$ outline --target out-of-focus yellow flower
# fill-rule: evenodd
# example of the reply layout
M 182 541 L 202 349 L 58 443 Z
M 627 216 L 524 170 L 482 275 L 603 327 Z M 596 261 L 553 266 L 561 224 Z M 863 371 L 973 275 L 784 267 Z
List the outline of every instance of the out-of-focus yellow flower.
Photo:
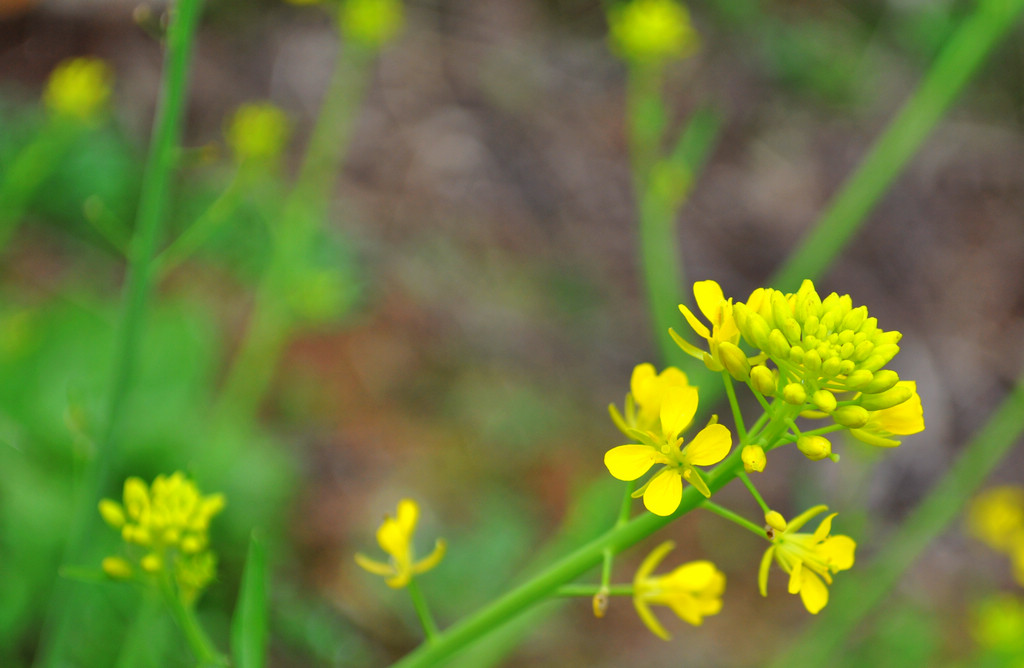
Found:
M 863 427 L 850 429 L 851 435 L 865 443 L 881 447 L 894 447 L 900 445 L 901 441 L 891 438 L 893 436 L 903 436 L 918 433 L 925 429 L 921 399 L 917 392 L 915 381 L 898 381 L 893 389 L 900 388 L 909 389 L 912 393 L 910 398 L 894 406 L 880 410 L 868 412 L 868 419 Z
M 667 391 L 675 387 L 689 387 L 688 379 L 685 373 L 674 367 L 668 367 L 658 374 L 650 363 L 642 363 L 635 367 L 631 376 L 630 391 L 626 397 L 624 410 L 625 416 L 619 413 L 615 405 L 609 405 L 609 412 L 613 421 L 620 430 L 628 435 L 628 429 L 653 430 L 658 424 L 662 402 Z
M 390 42 L 402 28 L 404 21 L 404 9 L 400 0 L 345 0 L 340 8 L 339 17 L 340 28 L 344 38 L 349 41 L 369 48 L 378 49 Z
M 980 646 L 988 650 L 1008 651 L 1020 656 L 1024 651 L 1024 602 L 1018 596 L 1002 593 L 987 597 L 976 605 L 972 613 L 971 635 Z
M 976 496 L 969 506 L 968 513 L 968 525 L 972 534 L 995 550 L 1007 553 L 1024 550 L 1024 489 L 1013 486 L 998 486 L 986 490 Z
M 158 475 L 151 487 L 137 477 L 128 478 L 124 483 L 123 504 L 106 498 L 99 502 L 99 512 L 107 524 L 120 531 L 123 540 L 136 550 L 135 558 L 130 560 L 119 557 L 109 557 L 103 561 L 103 570 L 112 577 L 124 579 L 134 576 L 136 564 L 143 573 L 154 575 L 168 573 L 172 575 L 182 597 L 187 603 L 193 601 L 215 576 L 215 555 L 208 550 L 208 532 L 211 519 L 224 508 L 225 500 L 221 494 L 203 496 L 195 484 L 179 471 L 169 476 Z
M 95 118 L 109 99 L 113 83 L 113 72 L 107 63 L 101 59 L 88 57 L 79 57 L 61 62 L 50 75 L 44 94 L 44 103 L 54 113 L 61 116 L 75 118 L 82 121 L 87 121 Z
M 696 334 L 707 341 L 708 347 L 706 351 L 696 347 L 671 330 L 671 335 L 678 345 L 689 355 L 704 362 L 711 371 L 721 371 L 728 366 L 729 372 L 738 376 L 749 375 L 750 365 L 745 356 L 736 345 L 740 340 L 740 332 L 733 317 L 733 308 L 732 299 L 726 300 L 719 284 L 711 279 L 694 283 L 693 290 L 698 309 L 711 324 L 710 330 L 684 305 L 680 304 L 679 309 Z
M 386 584 L 393 588 L 401 588 L 407 586 L 414 576 L 430 570 L 438 564 L 444 556 L 446 546 L 443 539 L 438 539 L 431 554 L 416 562 L 413 545 L 413 538 L 419 514 L 419 508 L 415 501 L 403 498 L 398 504 L 396 517 L 387 516 L 377 532 L 377 539 L 380 546 L 390 557 L 387 563 L 371 559 L 360 553 L 355 554 L 357 564 L 371 573 L 385 577 Z
M 643 64 L 657 64 L 668 60 L 685 58 L 694 52 L 699 42 L 699 38 L 691 23 L 688 10 L 682 5 L 672 0 L 634 0 L 625 4 L 614 7 L 609 11 L 609 40 L 613 52 L 627 61 Z
M 636 480 L 657 464 L 664 465 L 648 482 L 635 492 L 634 496 L 642 494 L 645 507 L 654 514 L 665 516 L 675 511 L 681 503 L 683 480 L 689 482 L 706 497 L 712 496 L 710 490 L 696 467 L 717 464 L 727 455 L 731 446 L 731 434 L 727 428 L 717 423 L 710 424 L 699 432 L 684 449 L 680 433 L 688 427 L 696 412 L 698 401 L 697 387 L 670 387 L 664 394 L 660 409 L 660 423 L 658 431 L 633 429 L 628 429 L 626 433 L 640 442 L 618 446 L 606 452 L 604 462 L 613 477 L 626 481 Z
M 646 626 L 656 635 L 665 640 L 670 640 L 670 636 L 650 609 L 649 605 L 667 605 L 680 618 L 693 625 L 701 625 L 705 616 L 717 614 L 723 608 L 721 599 L 725 586 L 725 575 L 709 561 L 697 561 L 684 564 L 664 576 L 651 576 L 652 572 L 674 547 L 674 542 L 668 541 L 658 546 L 645 558 L 635 575 L 633 601 L 638 614 Z
M 808 520 L 827 510 L 827 506 L 819 505 L 807 511 L 785 524 L 785 530 L 770 532 L 772 544 L 765 553 L 760 566 L 759 577 L 759 588 L 762 596 L 767 596 L 767 582 L 772 556 L 789 576 L 788 592 L 792 594 L 799 593 L 806 608 L 811 614 L 817 614 L 828 602 L 828 584 L 832 584 L 832 574 L 853 567 L 856 544 L 851 537 L 843 535 L 830 536 L 831 524 L 835 513 L 826 516 L 813 534 L 796 533 Z
M 249 160 L 264 161 L 274 159 L 281 155 L 289 139 L 290 129 L 287 116 L 281 109 L 267 102 L 257 102 L 242 104 L 233 115 L 225 133 L 226 140 L 232 151 L 237 162 L 241 163 Z

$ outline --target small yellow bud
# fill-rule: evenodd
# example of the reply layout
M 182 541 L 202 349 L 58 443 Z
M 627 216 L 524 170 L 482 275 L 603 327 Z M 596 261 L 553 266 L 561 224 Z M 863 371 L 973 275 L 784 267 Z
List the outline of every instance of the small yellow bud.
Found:
M 57 66 L 51 74 L 44 95 L 44 102 L 51 111 L 62 116 L 76 118 L 83 121 L 92 119 L 106 103 L 111 93 L 113 78 L 113 72 L 105 62 L 99 59 L 82 57 L 64 61 Z
M 857 401 L 862 407 L 870 411 L 877 411 L 896 406 L 910 399 L 914 392 L 912 388 L 907 385 L 902 384 L 898 384 L 884 392 L 877 394 L 868 394 L 860 396 Z
M 609 606 L 609 593 L 603 590 L 595 594 L 592 600 L 593 615 L 597 618 L 603 618 L 605 615 Z
M 825 458 L 831 456 L 831 444 L 829 440 L 819 435 L 803 435 L 797 441 L 797 447 L 807 458 L 813 461 L 817 461 Z
M 843 365 L 845 361 L 850 364 L 850 368 L 852 369 L 852 363 L 847 360 L 843 360 L 839 357 L 832 356 L 823 361 L 821 367 L 821 375 L 827 378 L 833 378 L 843 372 Z
M 157 573 L 163 568 L 163 561 L 159 554 L 151 553 L 146 555 L 140 560 L 140 564 L 145 571 L 149 573 Z
M 392 40 L 401 29 L 404 22 L 403 6 L 400 0 L 345 0 L 340 9 L 338 17 L 341 32 L 344 38 L 350 42 L 375 49 L 379 49 Z
M 126 520 L 123 509 L 119 503 L 108 499 L 102 499 L 99 503 L 99 511 L 104 521 L 110 526 L 115 529 L 121 529 L 125 524 Z
M 236 161 L 240 163 L 249 160 L 270 160 L 281 155 L 288 141 L 289 129 L 288 119 L 282 110 L 269 103 L 245 103 L 236 110 L 225 132 L 225 138 L 233 153 Z
M 783 388 L 782 397 L 785 402 L 795 406 L 804 404 L 807 399 L 807 393 L 805 388 L 800 383 L 789 383 Z
M 813 404 L 826 413 L 830 413 L 836 409 L 837 401 L 833 393 L 827 390 L 823 389 L 817 391 L 812 395 L 811 400 Z
M 748 445 L 743 448 L 741 456 L 746 473 L 758 472 L 762 472 L 766 464 L 766 456 L 763 448 L 757 445 Z
M 786 531 L 787 523 L 781 514 L 777 511 L 771 510 L 765 514 L 765 521 L 768 526 L 778 531 Z
M 858 369 L 849 374 L 844 385 L 851 390 L 858 390 L 870 383 L 873 379 L 873 373 L 865 369 Z
M 855 405 L 846 405 L 837 408 L 830 414 L 836 423 L 848 428 L 857 429 L 861 428 L 868 422 L 869 416 L 869 412 L 861 406 Z
M 101 568 L 109 578 L 122 580 L 131 578 L 133 574 L 133 570 L 131 564 L 126 560 L 120 557 L 105 557 L 101 563 Z
M 757 365 L 751 369 L 750 376 L 750 380 L 754 390 L 767 397 L 774 396 L 777 388 L 777 383 L 774 373 L 764 365 Z
M 873 380 L 860 388 L 862 393 L 869 394 L 880 393 L 890 389 L 899 381 L 899 377 L 896 372 L 888 369 L 883 369 L 874 374 Z
M 791 346 L 783 333 L 777 329 L 773 329 L 768 338 L 768 343 L 767 352 L 773 356 L 780 359 L 788 359 Z
M 750 364 L 744 352 L 736 345 L 728 341 L 724 341 L 718 344 L 718 353 L 722 364 L 729 373 L 738 381 L 745 382 L 749 376 L 750 372 Z
M 698 44 L 698 36 L 692 27 L 687 9 L 672 0 L 634 0 L 609 12 L 610 41 L 612 50 L 624 60 L 640 63 L 658 63 L 673 59 L 684 58 L 692 54 Z

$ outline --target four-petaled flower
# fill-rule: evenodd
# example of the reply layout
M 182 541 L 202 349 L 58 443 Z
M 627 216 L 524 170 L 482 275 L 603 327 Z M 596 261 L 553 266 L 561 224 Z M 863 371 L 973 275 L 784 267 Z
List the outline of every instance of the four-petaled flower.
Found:
M 655 634 L 666 641 L 671 638 L 648 606 L 652 604 L 667 605 L 683 620 L 693 625 L 701 626 L 704 616 L 717 614 L 722 608 L 721 598 L 725 585 L 725 576 L 709 561 L 695 561 L 680 566 L 666 575 L 654 576 L 649 575 L 674 547 L 673 542 L 668 541 L 661 544 L 645 558 L 635 576 L 633 586 L 633 600 L 638 614 L 646 626 Z
M 635 366 L 631 377 L 630 390 L 626 397 L 623 416 L 612 403 L 609 407 L 609 412 L 613 421 L 620 430 L 628 435 L 628 429 L 650 430 L 656 428 L 659 420 L 662 401 L 667 391 L 674 387 L 689 387 L 687 375 L 675 367 L 667 367 L 660 374 L 656 373 L 655 367 L 647 362 Z
M 828 510 L 826 505 L 818 505 L 806 511 L 787 524 L 784 531 L 770 531 L 772 545 L 765 553 L 760 565 L 759 586 L 762 597 L 767 595 L 767 582 L 772 556 L 789 576 L 788 592 L 792 594 L 799 593 L 806 608 L 811 614 L 816 614 L 828 603 L 828 590 L 826 585 L 832 583 L 832 574 L 853 567 L 856 544 L 853 539 L 844 535 L 830 536 L 831 524 L 836 513 L 826 516 L 813 534 L 794 533 L 810 519 Z
M 693 290 L 697 306 L 700 311 L 711 324 L 711 330 L 705 325 L 684 305 L 680 304 L 679 309 L 695 333 L 707 341 L 708 351 L 702 350 L 687 341 L 670 328 L 670 333 L 677 344 L 689 355 L 704 362 L 711 371 L 721 371 L 725 368 L 719 354 L 719 347 L 723 342 L 735 345 L 740 341 L 740 332 L 733 316 L 733 306 L 732 299 L 725 300 L 723 291 L 717 282 L 710 280 L 695 282 Z
M 438 539 L 431 554 L 416 562 L 412 542 L 419 514 L 419 508 L 415 501 L 403 498 L 398 504 L 396 517 L 387 516 L 377 531 L 377 539 L 380 546 L 390 557 L 387 563 L 371 559 L 359 553 L 354 556 L 357 564 L 371 573 L 385 577 L 387 585 L 393 588 L 401 588 L 407 586 L 415 575 L 428 571 L 438 564 L 444 556 L 446 546 L 443 539 Z
M 712 496 L 710 490 L 695 466 L 706 466 L 718 463 L 727 455 L 731 446 L 731 434 L 727 428 L 717 423 L 710 424 L 699 432 L 687 446 L 681 449 L 683 440 L 679 435 L 690 423 L 696 412 L 698 401 L 697 387 L 671 387 L 665 393 L 660 409 L 660 428 L 658 432 L 629 429 L 626 433 L 640 442 L 618 446 L 605 453 L 604 462 L 609 471 L 615 478 L 626 481 L 636 480 L 657 464 L 664 465 L 635 495 L 643 494 L 644 506 L 654 514 L 665 516 L 675 511 L 681 503 L 683 480 L 689 482 L 706 497 Z

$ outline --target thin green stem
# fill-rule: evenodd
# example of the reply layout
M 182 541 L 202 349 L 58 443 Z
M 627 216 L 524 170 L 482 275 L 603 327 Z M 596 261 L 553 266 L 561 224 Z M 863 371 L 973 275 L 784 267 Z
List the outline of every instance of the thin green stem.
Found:
M 610 585 L 607 587 L 602 587 L 586 584 L 570 584 L 561 586 L 556 590 L 555 595 L 562 597 L 591 597 L 600 593 L 604 593 L 611 596 L 632 596 L 634 592 L 633 585 Z
M 215 647 L 196 618 L 193 607 L 185 604 L 173 582 L 169 573 L 163 572 L 160 579 L 160 590 L 165 602 L 175 621 L 183 633 L 190 647 L 200 666 L 229 666 L 227 660 Z
M 764 513 L 768 513 L 770 508 L 763 499 L 745 471 L 740 471 L 737 475 L 754 498 Z
M 977 9 L 957 29 L 942 49 L 921 83 L 834 198 L 818 223 L 806 236 L 798 248 L 769 282 L 783 291 L 796 290 L 802 279 L 819 277 L 830 265 L 865 221 L 869 213 L 904 169 L 986 57 L 1015 24 L 1018 16 L 1024 8 L 1024 0 L 983 0 L 977 3 Z
M 232 212 L 237 208 L 240 197 L 240 175 L 236 172 L 231 181 L 221 194 L 179 236 L 154 259 L 154 275 L 163 276 L 203 245 L 216 230 L 220 226 L 227 221 Z
M 428 642 L 433 642 L 439 632 L 426 600 L 414 576 L 408 584 L 407 589 L 418 617 L 424 630 Z
M 741 443 L 747 439 L 747 433 L 743 423 L 742 414 L 736 396 L 732 378 L 728 373 L 723 371 L 722 375 L 728 399 L 732 412 L 733 420 Z
M 975 434 L 948 471 L 911 514 L 901 528 L 879 552 L 869 566 L 842 579 L 838 579 L 833 587 L 828 617 L 812 623 L 788 652 L 781 656 L 773 665 L 779 668 L 828 665 L 828 658 L 870 613 L 894 588 L 898 581 L 936 538 L 941 535 L 960 514 L 966 503 L 1024 434 L 1024 374 L 1014 389 L 1004 400 L 985 426 Z
M 180 0 L 172 10 L 168 29 L 164 79 L 150 149 L 145 167 L 140 195 L 136 229 L 129 255 L 129 268 L 125 284 L 122 316 L 115 337 L 115 360 L 105 422 L 97 440 L 95 457 L 86 463 L 75 505 L 75 512 L 64 556 L 64 563 L 74 563 L 84 559 L 88 552 L 90 532 L 98 523 L 95 501 L 106 487 L 117 452 L 119 430 L 141 343 L 146 307 L 151 294 L 152 259 L 161 237 L 169 195 L 170 183 L 182 131 L 182 122 L 194 36 L 200 15 L 201 0 Z M 53 666 L 62 665 L 72 629 L 74 616 L 83 612 L 81 597 L 76 597 L 71 584 L 58 581 L 49 607 L 37 665 Z
M 705 500 L 701 506 L 706 509 L 748 530 L 762 538 L 766 538 L 766 534 L 764 529 L 733 512 L 709 500 Z
M 630 481 L 626 483 L 618 515 L 614 526 L 619 527 L 625 524 L 629 518 L 633 500 L 632 493 L 635 488 L 636 481 Z M 606 588 L 610 582 L 612 569 L 614 561 L 614 552 L 609 548 L 604 549 L 601 578 L 601 585 Z

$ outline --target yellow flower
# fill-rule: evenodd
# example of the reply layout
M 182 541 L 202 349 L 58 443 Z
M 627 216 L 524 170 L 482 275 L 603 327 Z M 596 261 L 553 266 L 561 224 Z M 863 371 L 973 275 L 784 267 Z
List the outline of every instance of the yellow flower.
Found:
M 856 544 L 853 539 L 844 535 L 829 536 L 834 513 L 826 516 L 813 534 L 796 533 L 809 519 L 827 510 L 827 506 L 819 505 L 805 512 L 786 524 L 783 531 L 772 530 L 769 534 L 772 544 L 762 558 L 759 574 L 759 586 L 762 596 L 767 596 L 767 582 L 772 556 L 789 576 L 788 592 L 792 594 L 799 593 L 806 608 L 811 614 L 816 614 L 829 602 L 827 585 L 832 583 L 832 574 L 853 567 Z
M 49 109 L 58 115 L 85 121 L 94 118 L 107 101 L 111 92 L 113 80 L 113 71 L 104 61 L 97 58 L 80 57 L 61 62 L 50 75 L 44 95 L 44 102 Z
M 672 387 L 689 387 L 687 375 L 675 367 L 668 367 L 657 375 L 654 366 L 648 363 L 642 363 L 635 367 L 631 376 L 630 389 L 625 402 L 625 418 L 614 405 L 609 405 L 609 411 L 613 421 L 619 429 L 628 435 L 628 429 L 650 430 L 655 428 L 660 418 L 661 405 L 666 392 Z
M 123 504 L 106 498 L 99 502 L 99 512 L 107 524 L 121 533 L 122 539 L 137 552 L 131 561 L 120 557 L 109 557 L 103 561 L 103 568 L 111 577 L 126 578 L 134 574 L 133 563 L 137 563 L 143 572 L 151 574 L 171 573 L 185 602 L 192 602 L 215 576 L 215 555 L 207 549 L 210 519 L 224 508 L 225 500 L 221 494 L 203 496 L 195 484 L 179 471 L 169 476 L 158 475 L 150 487 L 137 477 L 128 478 L 124 483 Z
M 605 453 L 604 462 L 613 477 L 626 481 L 636 480 L 657 464 L 664 465 L 647 483 L 635 492 L 634 497 L 642 494 L 645 507 L 654 514 L 666 516 L 678 509 L 682 496 L 683 480 L 689 482 L 707 498 L 712 494 L 696 467 L 717 464 L 727 455 L 731 446 L 731 433 L 722 425 L 713 423 L 701 430 L 685 448 L 680 449 L 684 440 L 679 435 L 690 423 L 696 412 L 698 401 L 697 387 L 670 387 L 664 394 L 660 409 L 660 428 L 658 432 L 648 430 L 630 429 L 626 432 L 640 442 L 618 446 Z
M 695 561 L 680 566 L 668 574 L 651 577 L 651 573 L 674 547 L 674 542 L 668 541 L 661 544 L 646 557 L 637 571 L 633 585 L 633 601 L 638 614 L 646 626 L 655 634 L 665 640 L 670 640 L 670 636 L 663 627 L 648 606 L 653 604 L 669 606 L 678 617 L 695 626 L 701 625 L 705 616 L 717 614 L 722 608 L 721 598 L 725 585 L 725 576 L 709 561 Z
M 358 552 L 355 556 L 357 564 L 371 573 L 386 577 L 386 584 L 393 588 L 401 588 L 407 586 L 415 575 L 428 571 L 440 562 L 445 552 L 445 541 L 438 539 L 431 554 L 416 562 L 412 542 L 419 514 L 419 508 L 415 501 L 403 498 L 398 505 L 396 517 L 387 516 L 377 532 L 377 539 L 380 546 L 390 557 L 387 563 L 373 560 Z
M 402 27 L 404 20 L 404 10 L 400 0 L 345 0 L 340 9 L 339 18 L 342 33 L 347 40 L 371 48 L 380 48 L 395 37 Z
M 1019 657 L 1024 655 L 1024 604 L 1019 597 L 1004 593 L 1000 593 L 983 599 L 973 608 L 970 629 L 972 637 L 982 648 L 998 651 Z M 1012 665 L 1000 663 L 994 665 Z
M 988 489 L 977 495 L 971 503 L 968 512 L 968 526 L 974 536 L 996 550 L 1006 553 L 1010 553 L 1024 549 L 1024 489 L 1012 486 L 999 486 Z
M 235 112 L 225 133 L 226 140 L 233 152 L 237 162 L 241 163 L 247 160 L 267 160 L 279 157 L 287 143 L 289 134 L 289 125 L 287 117 L 281 109 L 269 103 L 259 102 L 242 104 Z
M 893 388 L 908 388 L 912 393 L 910 398 L 894 406 L 880 410 L 868 412 L 868 418 L 864 427 L 850 429 L 851 435 L 865 443 L 881 447 L 894 447 L 900 445 L 901 441 L 890 438 L 895 435 L 903 436 L 918 433 L 925 429 L 921 399 L 916 390 L 916 381 L 898 381 Z
M 685 7 L 671 0 L 635 0 L 609 11 L 609 38 L 612 50 L 625 60 L 640 63 L 658 63 L 671 59 L 685 58 L 695 52 L 699 39 L 691 24 L 689 13 Z
M 719 284 L 711 279 L 694 283 L 693 291 L 698 309 L 711 324 L 710 330 L 684 305 L 680 304 L 679 309 L 695 333 L 707 341 L 708 350 L 704 351 L 691 344 L 670 329 L 670 333 L 677 344 L 689 355 L 703 361 L 711 371 L 722 371 L 725 367 L 721 358 L 720 347 L 722 343 L 727 343 L 735 347 L 740 339 L 740 332 L 734 319 L 732 299 L 726 300 Z

